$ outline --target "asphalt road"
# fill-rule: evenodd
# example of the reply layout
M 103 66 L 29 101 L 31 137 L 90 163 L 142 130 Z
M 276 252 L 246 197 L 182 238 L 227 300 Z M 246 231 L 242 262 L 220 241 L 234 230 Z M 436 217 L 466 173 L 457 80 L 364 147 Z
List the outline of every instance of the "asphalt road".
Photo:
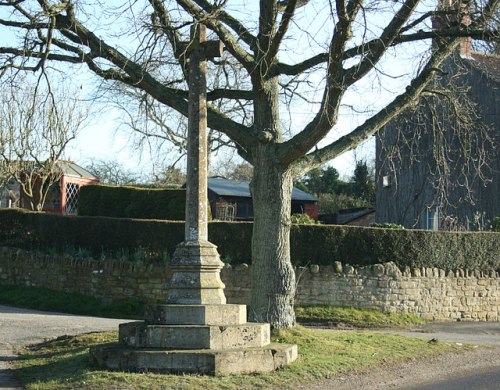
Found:
M 429 340 L 434 339 L 441 341 L 448 342 L 462 343 L 484 345 L 500 346 L 500 322 L 467 322 L 434 322 L 409 330 L 384 330 L 381 332 L 406 336 L 424 338 Z
M 416 390 L 487 390 L 496 390 L 500 389 L 500 367 L 499 367 L 488 370 L 486 370 L 453 378 L 449 378 L 425 385 L 425 383 L 414 388 Z

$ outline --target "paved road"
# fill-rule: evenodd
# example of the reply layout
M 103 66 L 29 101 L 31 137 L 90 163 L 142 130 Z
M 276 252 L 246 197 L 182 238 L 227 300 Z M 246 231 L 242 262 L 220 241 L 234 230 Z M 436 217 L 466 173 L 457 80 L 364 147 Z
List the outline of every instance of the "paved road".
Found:
M 118 329 L 118 324 L 129 320 L 106 319 L 100 318 L 70 315 L 59 313 L 52 313 L 23 309 L 0 305 L 0 389 L 4 390 L 9 389 L 19 389 L 20 385 L 12 374 L 12 370 L 9 362 L 14 358 L 17 350 L 27 345 L 41 342 L 64 335 L 73 335 L 95 331 L 114 330 Z
M 483 345 L 496 345 L 500 346 L 500 322 L 434 322 L 415 328 L 410 331 L 406 330 L 382 330 L 383 333 L 396 334 L 406 336 L 423 338 L 431 340 L 434 339 L 445 342 L 465 343 Z
M 500 367 L 480 371 L 472 374 L 460 376 L 452 378 L 448 378 L 444 380 L 436 381 L 430 384 L 423 384 L 412 389 L 417 390 L 496 390 L 500 389 Z

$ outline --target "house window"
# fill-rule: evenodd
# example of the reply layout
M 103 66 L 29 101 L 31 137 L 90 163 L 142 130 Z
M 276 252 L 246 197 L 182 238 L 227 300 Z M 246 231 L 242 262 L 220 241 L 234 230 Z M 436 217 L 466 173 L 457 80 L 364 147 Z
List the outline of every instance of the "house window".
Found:
M 426 229 L 431 230 L 439 230 L 439 208 L 435 206 L 431 206 L 426 209 Z
M 79 185 L 76 183 L 66 183 L 66 198 L 65 213 L 70 214 L 76 214 L 77 212 L 78 203 L 79 189 Z

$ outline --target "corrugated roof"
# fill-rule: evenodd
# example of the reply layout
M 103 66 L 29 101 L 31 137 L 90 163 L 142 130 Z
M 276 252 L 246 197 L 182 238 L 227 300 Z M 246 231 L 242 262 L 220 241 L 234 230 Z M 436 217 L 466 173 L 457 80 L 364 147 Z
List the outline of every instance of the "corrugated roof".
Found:
M 208 178 L 208 188 L 216 194 L 221 196 L 244 197 L 250 198 L 251 197 L 249 185 L 249 181 L 243 181 L 231 180 L 223 178 Z M 305 201 L 310 201 L 314 202 L 318 201 L 315 197 L 303 191 L 293 187 L 292 196 L 292 200 Z

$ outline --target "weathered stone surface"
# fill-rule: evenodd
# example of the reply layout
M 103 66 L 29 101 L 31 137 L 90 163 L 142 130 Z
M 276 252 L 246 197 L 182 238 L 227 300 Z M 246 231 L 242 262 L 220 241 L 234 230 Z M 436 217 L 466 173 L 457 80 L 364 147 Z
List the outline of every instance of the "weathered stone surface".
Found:
M 220 271 L 223 266 L 215 246 L 207 241 L 187 241 L 178 245 L 174 254 L 171 265 L 172 275 L 170 281 L 166 302 L 173 304 L 226 304 L 226 299 L 224 293 L 224 285 L 220 278 Z
M 140 321 L 121 324 L 119 328 L 119 342 L 127 346 L 138 348 L 156 348 L 176 350 L 199 349 L 208 349 L 215 350 L 230 349 L 242 347 L 262 347 L 270 343 L 270 324 L 247 323 L 240 325 L 217 326 L 201 325 L 149 325 L 144 322 Z
M 269 372 L 286 365 L 296 360 L 298 355 L 296 346 L 272 343 L 260 348 L 239 348 L 219 351 L 207 350 L 174 350 L 140 349 L 132 348 L 117 344 L 102 345 L 91 349 L 91 355 L 95 363 L 100 367 L 118 371 L 150 372 L 167 373 L 187 373 L 217 375 L 226 374 L 240 374 L 258 372 Z
M 402 273 L 398 266 L 393 262 L 390 262 L 385 264 L 385 273 L 386 275 L 391 277 L 398 278 L 402 276 Z
M 372 266 L 373 274 L 375 276 L 381 276 L 384 274 L 385 268 L 383 264 L 376 264 Z
M 229 304 L 224 305 L 150 305 L 146 307 L 145 316 L 146 322 L 150 324 L 177 325 L 227 325 L 235 325 L 247 323 L 247 311 L 245 305 Z

